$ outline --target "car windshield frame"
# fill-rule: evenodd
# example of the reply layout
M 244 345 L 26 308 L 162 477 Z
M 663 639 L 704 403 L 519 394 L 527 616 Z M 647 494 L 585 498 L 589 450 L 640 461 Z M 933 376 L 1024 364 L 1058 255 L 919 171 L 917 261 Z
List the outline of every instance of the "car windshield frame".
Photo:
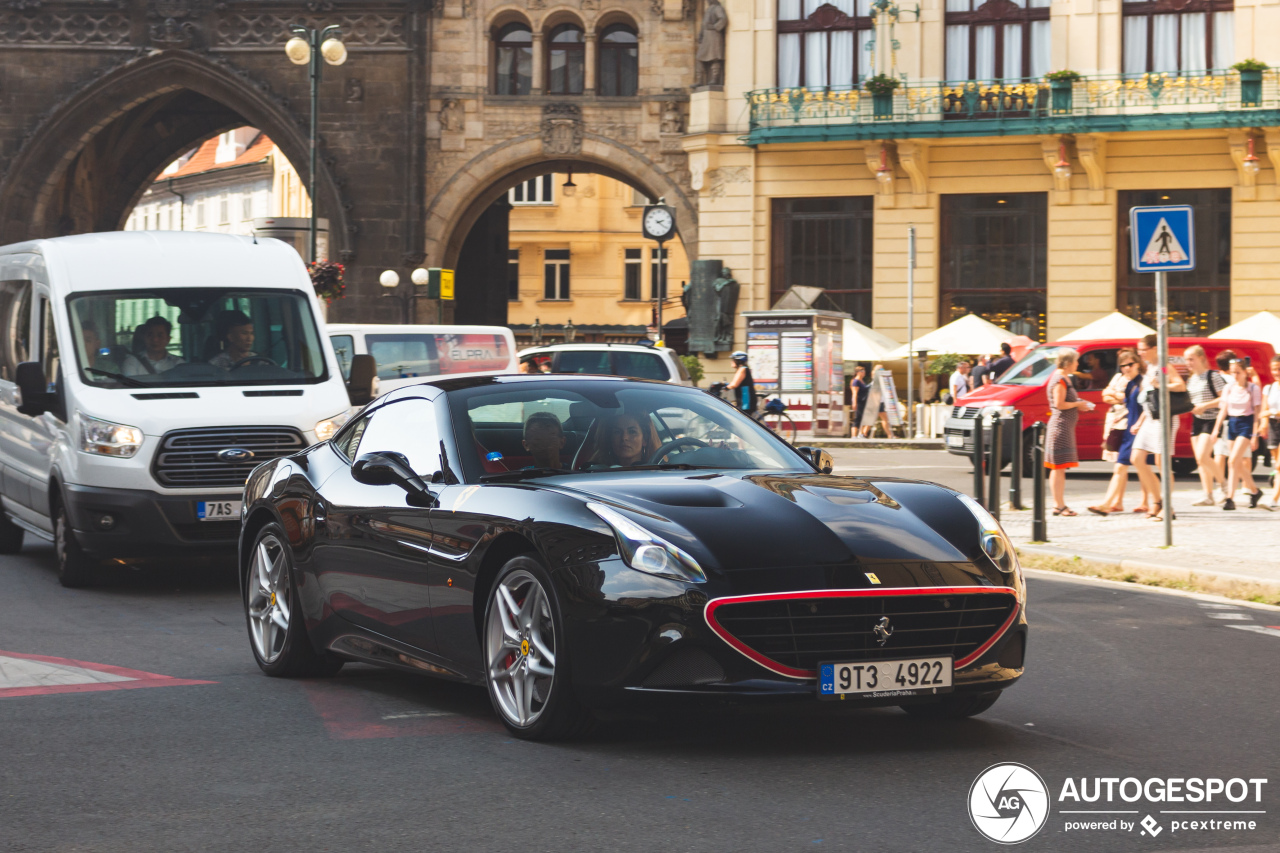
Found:
M 296 288 L 250 288 L 232 286 L 191 288 L 175 287 L 80 291 L 67 296 L 65 309 L 74 361 L 80 381 L 93 387 L 162 389 L 197 387 L 240 387 L 323 384 L 330 379 L 330 366 L 326 356 L 327 336 L 322 332 L 306 293 Z M 254 355 L 266 359 L 283 347 L 290 361 L 310 363 L 310 373 L 255 359 L 225 371 L 202 356 L 210 335 L 216 335 L 218 313 L 242 308 L 217 308 L 215 303 L 229 299 L 239 306 L 249 302 L 248 315 L 254 327 Z M 98 364 L 88 363 L 83 330 L 88 323 L 96 328 L 102 321 L 92 309 L 94 299 L 151 301 L 157 303 L 124 322 L 136 325 L 133 343 L 122 343 L 126 331 L 112 329 L 110 339 L 101 339 L 98 354 L 105 360 Z M 172 334 L 185 354 L 176 356 L 180 363 L 157 373 L 126 371 L 125 362 L 131 357 L 140 365 L 139 352 L 135 346 L 146 320 L 161 315 L 172 324 Z M 201 344 L 183 344 L 179 329 L 194 327 Z M 253 300 L 275 300 L 268 318 L 252 307 Z M 191 311 L 200 311 L 194 323 L 186 321 Z M 260 326 L 268 332 L 264 337 L 257 334 Z M 174 356 L 172 340 L 167 351 Z
M 1056 366 L 1055 359 L 1060 346 L 1040 345 L 1029 352 L 992 383 L 1002 385 L 1032 387 L 1045 385 Z M 1028 377 L 1020 377 L 1016 375 L 1025 371 L 1032 366 L 1033 362 L 1043 360 L 1043 365 Z
M 726 402 L 701 390 L 658 381 L 608 377 L 578 378 L 552 376 L 520 381 L 493 381 L 446 390 L 445 399 L 465 482 L 475 484 L 497 481 L 531 480 L 541 476 L 569 476 L 608 475 L 626 471 L 649 472 L 656 470 L 710 470 L 779 473 L 791 471 L 812 472 L 812 465 L 791 445 Z M 479 452 L 495 446 L 488 436 L 473 428 L 471 412 L 483 406 L 521 406 L 520 418 L 528 417 L 523 404 L 562 397 L 568 407 L 580 402 L 590 404 L 592 422 L 607 413 L 645 411 L 653 417 L 658 441 L 662 445 L 676 435 L 673 413 L 677 410 L 688 410 L 713 426 L 722 427 L 728 435 L 718 437 L 722 444 L 664 456 L 665 465 L 653 466 L 647 458 L 636 465 L 602 465 L 573 468 L 573 456 L 593 429 L 602 429 L 589 423 L 578 425 L 583 434 L 556 471 L 530 471 L 530 477 L 493 477 L 506 472 L 487 470 Z M 520 420 L 486 423 L 489 430 L 503 430 L 509 444 L 518 441 L 512 430 Z M 697 450 L 728 451 L 704 456 L 700 463 Z M 506 469 L 514 475 L 526 466 Z M 728 448 L 729 440 L 741 446 Z M 574 417 L 561 419 L 565 425 Z

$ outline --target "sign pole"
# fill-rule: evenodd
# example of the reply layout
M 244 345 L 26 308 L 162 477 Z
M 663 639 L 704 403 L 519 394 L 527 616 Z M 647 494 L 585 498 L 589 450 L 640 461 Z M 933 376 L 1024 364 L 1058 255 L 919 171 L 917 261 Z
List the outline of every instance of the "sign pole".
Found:
M 655 268 L 657 273 L 658 281 L 654 282 L 655 298 L 657 303 L 656 310 L 657 336 L 655 345 L 664 346 L 663 335 L 663 303 L 665 295 L 666 275 L 664 241 L 658 240 L 658 256 Z
M 1173 546 L 1172 527 L 1171 478 L 1172 474 L 1171 457 L 1173 449 L 1172 418 L 1170 414 L 1170 402 L 1167 375 L 1169 358 L 1168 343 L 1167 272 L 1157 270 L 1155 277 L 1158 343 L 1158 363 L 1160 367 L 1159 407 L 1162 445 L 1161 468 L 1162 511 L 1165 547 Z
M 908 346 L 909 350 L 914 338 L 914 276 L 916 249 L 915 226 L 909 226 L 907 230 L 908 241 L 907 254 L 907 296 L 906 301 L 908 333 Z M 907 416 L 905 438 L 918 437 L 919 428 L 913 433 L 912 424 L 916 416 L 915 405 L 913 401 L 914 391 L 914 372 L 912 368 L 912 357 L 913 353 L 909 351 L 907 358 L 908 365 L 907 378 Z

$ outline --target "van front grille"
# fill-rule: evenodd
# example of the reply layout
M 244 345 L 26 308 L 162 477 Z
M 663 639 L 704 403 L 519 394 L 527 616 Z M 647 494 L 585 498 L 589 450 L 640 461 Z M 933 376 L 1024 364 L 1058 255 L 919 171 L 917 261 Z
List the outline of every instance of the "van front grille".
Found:
M 160 485 L 173 488 L 207 487 L 211 488 L 242 487 L 251 471 L 261 463 L 299 451 L 305 447 L 305 442 L 300 432 L 292 427 L 230 427 L 222 428 L 188 429 L 172 431 L 164 436 L 152 466 L 153 476 Z M 222 451 L 233 449 L 249 451 L 249 455 L 242 458 L 225 459 L 220 457 Z

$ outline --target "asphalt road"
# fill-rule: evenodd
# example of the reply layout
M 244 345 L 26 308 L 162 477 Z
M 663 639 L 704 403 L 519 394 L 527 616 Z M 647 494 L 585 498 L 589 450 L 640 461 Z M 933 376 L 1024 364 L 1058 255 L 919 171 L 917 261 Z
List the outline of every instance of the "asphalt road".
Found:
M 14 678 L 25 654 L 134 669 L 132 688 L 63 692 L 0 690 L 0 851 L 449 850 L 589 851 L 995 850 L 975 829 L 966 811 L 970 786 L 984 768 L 1004 760 L 1023 763 L 1042 775 L 1055 802 L 1043 830 L 1023 846 L 1029 850 L 1277 849 L 1280 815 L 1253 815 L 1257 830 L 1220 833 L 1067 832 L 1057 795 L 1066 777 L 1276 777 L 1275 710 L 1280 671 L 1280 613 L 1088 582 L 1039 576 L 1029 579 L 1032 628 L 1026 677 L 981 718 L 930 724 L 891 710 L 858 710 L 816 702 L 763 708 L 727 708 L 650 720 L 606 722 L 584 743 L 544 745 L 515 741 L 500 727 L 482 690 L 353 664 L 332 680 L 288 681 L 265 678 L 252 662 L 232 570 L 123 572 L 96 589 L 67 591 L 56 584 L 49 547 L 36 543 L 17 556 L 0 558 L 0 682 Z M 1260 805 L 1217 801 L 1210 807 L 1274 811 L 1280 778 L 1271 778 Z M 1163 806 L 1118 804 L 1131 822 Z

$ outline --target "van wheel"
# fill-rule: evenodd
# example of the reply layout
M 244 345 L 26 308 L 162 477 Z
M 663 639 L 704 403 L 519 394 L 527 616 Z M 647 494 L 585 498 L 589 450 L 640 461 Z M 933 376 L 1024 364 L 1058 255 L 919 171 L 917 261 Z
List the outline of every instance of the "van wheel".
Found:
M 24 539 L 25 530 L 13 523 L 0 512 L 0 554 L 14 554 L 20 552 Z
M 69 588 L 77 588 L 87 586 L 92 580 L 94 564 L 92 560 L 80 547 L 70 524 L 68 515 L 64 505 L 59 501 L 55 508 L 55 553 L 60 585 Z
M 1190 476 L 1195 470 L 1198 463 L 1194 458 L 1184 458 L 1174 457 L 1171 461 L 1171 466 L 1172 472 L 1175 476 L 1180 477 Z

